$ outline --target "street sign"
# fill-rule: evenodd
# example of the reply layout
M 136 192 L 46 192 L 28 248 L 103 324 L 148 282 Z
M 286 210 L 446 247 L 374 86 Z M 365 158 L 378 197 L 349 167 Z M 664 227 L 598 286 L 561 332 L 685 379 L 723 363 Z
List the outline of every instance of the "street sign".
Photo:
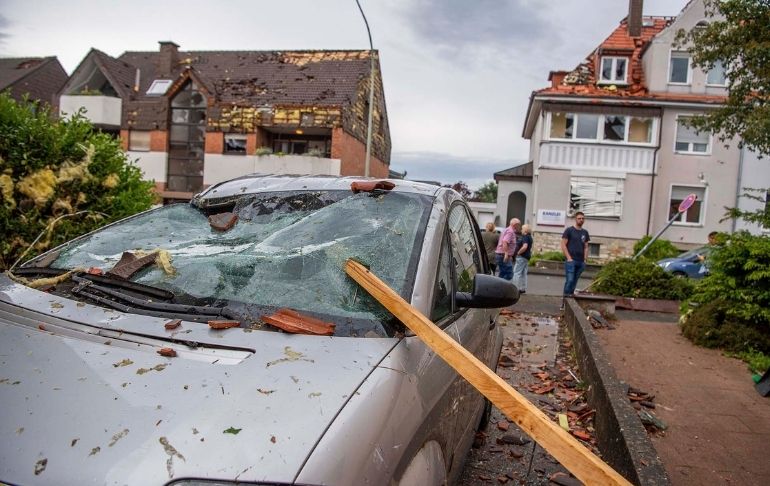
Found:
M 680 204 L 678 208 L 678 212 L 681 213 L 685 211 L 691 207 L 693 205 L 697 198 L 696 194 L 689 194 Z

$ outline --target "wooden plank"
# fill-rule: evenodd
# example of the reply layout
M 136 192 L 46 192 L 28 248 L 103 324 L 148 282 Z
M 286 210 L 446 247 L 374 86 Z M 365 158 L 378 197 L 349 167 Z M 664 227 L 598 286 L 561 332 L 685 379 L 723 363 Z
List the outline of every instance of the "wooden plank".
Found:
M 616 485 L 631 485 L 628 481 L 555 423 L 522 395 L 463 347 L 440 329 L 362 265 L 349 259 L 345 266 L 346 273 L 411 330 L 437 354 L 481 393 L 579 479 L 585 484 Z

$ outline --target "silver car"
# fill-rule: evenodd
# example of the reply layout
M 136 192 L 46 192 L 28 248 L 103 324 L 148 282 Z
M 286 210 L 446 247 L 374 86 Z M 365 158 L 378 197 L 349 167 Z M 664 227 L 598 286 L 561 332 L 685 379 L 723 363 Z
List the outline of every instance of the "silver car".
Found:
M 437 485 L 456 481 L 485 407 L 485 399 L 344 273 L 343 266 L 349 257 L 361 262 L 491 368 L 496 365 L 502 338 L 494 323 L 499 307 L 514 304 L 519 295 L 511 283 L 485 274 L 488 268 L 477 227 L 464 201 L 450 189 L 397 180 L 394 188 L 369 188 L 353 193 L 355 178 L 247 176 L 208 188 L 189 203 L 157 208 L 107 226 L 45 253 L 0 278 L 0 482 L 15 484 L 217 485 L 230 484 Z M 267 323 L 283 308 L 305 323 L 324 323 L 333 335 L 315 335 Z

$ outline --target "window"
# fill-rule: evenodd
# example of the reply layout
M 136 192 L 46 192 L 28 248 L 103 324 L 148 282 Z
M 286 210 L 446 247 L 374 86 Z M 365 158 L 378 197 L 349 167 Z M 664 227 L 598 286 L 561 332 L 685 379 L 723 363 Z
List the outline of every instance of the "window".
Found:
M 602 57 L 599 84 L 619 83 L 626 84 L 627 68 L 627 58 L 623 57 Z
M 725 86 L 727 84 L 726 71 L 724 66 L 721 61 L 716 61 L 712 67 L 708 72 L 707 77 L 707 85 L 721 86 Z
M 680 51 L 672 51 L 671 54 L 669 72 L 669 82 L 676 84 L 690 84 L 690 56 L 688 52 Z
M 586 216 L 619 218 L 622 214 L 623 180 L 619 179 L 586 177 L 572 177 L 570 181 L 570 215 L 581 210 Z
M 588 245 L 588 257 L 593 258 L 599 258 L 600 256 L 600 249 L 601 245 L 598 243 L 593 243 L 589 242 Z
M 645 143 L 647 144 L 652 143 L 653 118 L 649 118 L 631 117 L 629 123 L 628 138 L 628 142 L 633 143 Z
M 555 139 L 571 139 L 573 135 L 574 118 L 575 114 L 568 113 L 552 112 L 551 117 L 550 138 Z
M 679 117 L 677 120 L 677 127 L 675 147 L 675 151 L 679 153 L 704 154 L 708 153 L 710 148 L 710 137 L 708 133 L 702 132 L 698 132 L 693 128 L 689 127 L 684 124 L 688 118 L 686 117 Z
M 679 206 L 686 197 L 690 194 L 696 194 L 696 199 L 692 206 L 677 217 L 674 222 L 680 224 L 701 225 L 703 221 L 703 203 L 705 199 L 705 187 L 681 186 L 672 186 L 669 213 L 669 220 L 677 213 Z
M 579 114 L 577 122 L 577 128 L 575 136 L 576 139 L 597 139 L 597 132 L 599 119 L 599 115 L 587 114 Z
M 447 238 L 445 238 L 442 244 L 438 271 L 436 281 L 434 287 L 433 303 L 430 318 L 435 323 L 452 313 L 452 286 L 450 260 L 451 261 Z
M 246 155 L 247 137 L 244 135 L 240 135 L 226 134 L 224 137 L 224 153 L 232 155 Z
M 131 130 L 129 133 L 129 150 L 134 151 L 150 151 L 150 146 L 151 132 L 144 130 Z
M 604 128 L 603 139 L 611 141 L 625 141 L 626 116 L 609 115 L 604 117 Z
M 624 115 L 599 115 L 584 113 L 571 113 L 551 112 L 550 117 L 550 140 L 578 140 L 583 141 L 620 143 L 651 144 L 653 140 L 653 129 L 654 119 L 645 117 L 632 117 Z
M 167 80 L 159 79 L 153 81 L 146 93 L 147 95 L 160 96 L 164 95 L 172 83 L 172 80 Z

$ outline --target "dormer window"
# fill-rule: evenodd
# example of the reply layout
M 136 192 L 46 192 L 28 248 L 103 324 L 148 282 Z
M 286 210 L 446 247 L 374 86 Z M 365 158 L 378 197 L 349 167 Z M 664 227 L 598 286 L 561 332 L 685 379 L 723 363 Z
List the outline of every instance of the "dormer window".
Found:
M 623 57 L 602 57 L 601 62 L 601 67 L 599 81 L 600 84 L 626 84 L 627 74 L 627 58 Z
M 146 94 L 152 96 L 160 96 L 164 95 L 173 82 L 172 80 L 157 79 L 153 81 Z

